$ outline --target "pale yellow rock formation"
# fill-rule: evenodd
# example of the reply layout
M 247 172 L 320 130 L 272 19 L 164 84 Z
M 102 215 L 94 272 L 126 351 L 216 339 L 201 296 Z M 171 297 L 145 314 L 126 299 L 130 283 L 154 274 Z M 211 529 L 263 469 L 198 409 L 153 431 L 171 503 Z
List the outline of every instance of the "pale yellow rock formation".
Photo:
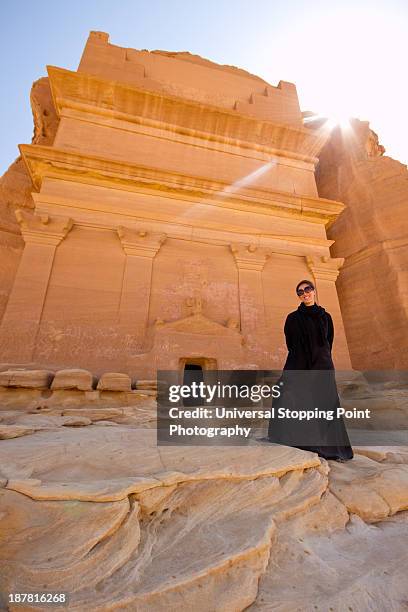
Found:
M 245 447 L 156 447 L 156 430 L 114 423 L 101 427 L 95 424 L 66 430 L 67 417 L 25 413 L 21 410 L 2 412 L 10 426 L 34 426 L 35 419 L 45 430 L 0 442 L 0 510 L 4 534 L 0 551 L 0 592 L 49 589 L 69 591 L 71 610 L 111 610 L 117 607 L 130 610 L 210 610 L 277 609 L 287 611 L 369 609 L 371 598 L 375 595 L 375 610 L 398 608 L 407 596 L 404 573 L 407 561 L 408 518 L 402 509 L 408 507 L 408 447 L 370 449 L 379 461 L 358 454 L 347 464 L 328 463 L 312 453 L 253 440 Z M 378 507 L 380 494 L 387 508 Z
M 358 454 L 351 464 L 333 464 L 331 472 L 331 490 L 346 507 L 348 511 L 358 515 L 367 522 L 375 522 L 402 510 L 408 510 L 408 499 L 407 495 L 408 481 L 408 466 L 386 462 L 380 464 L 376 461 Z
M 303 525 L 304 517 L 295 517 L 294 521 L 288 521 L 278 533 L 267 570 L 260 578 L 258 594 L 254 604 L 248 608 L 251 612 L 273 610 L 284 612 L 303 612 L 330 611 L 334 612 L 404 610 L 407 595 L 406 580 L 408 517 L 406 512 L 384 520 L 379 523 L 369 525 L 356 515 L 352 514 L 344 529 L 340 528 L 343 518 L 340 510 L 332 506 L 329 516 L 322 512 L 322 503 L 313 507 L 310 518 L 315 517 L 315 525 L 306 529 Z M 338 527 L 335 531 L 332 526 L 336 519 Z

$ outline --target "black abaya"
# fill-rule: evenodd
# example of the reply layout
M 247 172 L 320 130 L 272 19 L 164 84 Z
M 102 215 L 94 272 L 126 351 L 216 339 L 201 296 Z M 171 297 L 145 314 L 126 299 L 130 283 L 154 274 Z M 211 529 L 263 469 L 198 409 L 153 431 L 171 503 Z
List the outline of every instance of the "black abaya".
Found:
M 316 407 L 326 410 L 333 410 L 334 414 L 340 405 L 335 377 L 335 370 L 331 353 L 334 335 L 334 329 L 331 315 L 318 305 L 307 306 L 302 302 L 297 310 L 289 314 L 285 322 L 284 330 L 288 353 L 280 381 L 283 383 L 281 396 L 272 403 L 277 410 L 281 406 L 294 410 L 312 410 Z M 269 424 L 268 437 L 270 441 L 297 447 L 315 452 L 327 459 L 338 459 L 347 460 L 353 458 L 353 453 L 342 416 L 329 421 L 323 418 L 306 421 L 294 421 L 271 419 Z

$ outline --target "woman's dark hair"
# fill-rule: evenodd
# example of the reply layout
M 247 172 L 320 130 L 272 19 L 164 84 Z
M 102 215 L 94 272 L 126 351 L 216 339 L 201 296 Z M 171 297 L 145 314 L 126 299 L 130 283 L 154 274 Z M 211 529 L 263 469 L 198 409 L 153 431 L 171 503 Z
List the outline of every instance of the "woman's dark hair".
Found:
M 305 283 L 309 284 L 314 290 L 315 288 L 315 287 L 313 283 L 311 281 L 307 280 L 301 280 L 297 285 L 295 290 L 297 293 L 297 291 L 300 286 L 301 285 Z

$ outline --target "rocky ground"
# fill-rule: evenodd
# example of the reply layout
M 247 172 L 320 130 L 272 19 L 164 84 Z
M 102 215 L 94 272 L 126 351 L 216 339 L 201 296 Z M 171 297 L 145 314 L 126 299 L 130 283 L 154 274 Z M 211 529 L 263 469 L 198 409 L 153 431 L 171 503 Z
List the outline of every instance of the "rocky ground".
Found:
M 408 608 L 407 564 L 408 556 L 408 447 L 369 447 L 356 449 L 355 458 L 346 464 L 323 460 L 311 453 L 254 439 L 247 447 L 157 447 L 156 440 L 154 399 L 147 398 L 138 406 L 29 410 L 4 408 L 0 412 L 0 572 L 3 609 L 29 610 L 42 608 L 7 604 L 8 592 L 64 591 L 69 594 L 69 610 L 169 610 L 236 611 L 245 609 L 291 611 L 403 610 Z

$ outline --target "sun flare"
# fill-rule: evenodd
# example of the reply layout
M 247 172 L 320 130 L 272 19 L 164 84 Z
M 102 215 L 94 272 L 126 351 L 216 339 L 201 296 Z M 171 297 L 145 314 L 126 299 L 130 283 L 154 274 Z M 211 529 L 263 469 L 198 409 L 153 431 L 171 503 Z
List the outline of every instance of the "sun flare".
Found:
M 344 114 L 333 113 L 329 115 L 327 119 L 326 124 L 329 129 L 332 129 L 336 127 L 340 127 L 342 129 L 350 129 L 350 117 Z

